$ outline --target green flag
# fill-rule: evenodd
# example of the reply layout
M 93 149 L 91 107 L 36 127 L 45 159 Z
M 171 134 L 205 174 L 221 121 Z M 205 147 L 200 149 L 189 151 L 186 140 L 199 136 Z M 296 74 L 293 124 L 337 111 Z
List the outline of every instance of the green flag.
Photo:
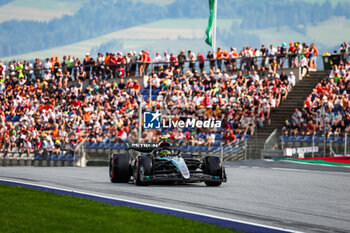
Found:
M 214 10 L 215 0 L 209 0 L 209 8 L 210 14 L 207 28 L 206 32 L 207 38 L 205 41 L 208 45 L 212 46 L 213 32 L 212 28 L 213 26 Z

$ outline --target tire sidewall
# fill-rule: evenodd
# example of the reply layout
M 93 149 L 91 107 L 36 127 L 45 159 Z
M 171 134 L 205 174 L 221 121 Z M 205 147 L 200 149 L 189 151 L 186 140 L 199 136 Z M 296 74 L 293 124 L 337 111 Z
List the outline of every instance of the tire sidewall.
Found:
M 216 176 L 220 176 L 218 177 L 222 178 L 222 174 L 223 170 L 222 162 L 220 158 L 221 157 L 215 156 L 206 156 L 205 159 L 205 173 L 209 175 Z
M 217 176 L 221 179 L 223 179 L 223 173 L 224 167 L 223 169 L 221 158 L 217 156 L 206 156 L 204 160 L 205 167 L 204 171 L 206 175 L 207 174 L 213 176 Z M 222 181 L 205 181 L 206 186 L 220 186 L 222 182 Z
M 131 156 L 128 154 L 114 154 L 116 155 L 112 155 L 110 160 L 109 169 L 110 181 L 114 183 L 125 183 L 129 181 L 130 179 L 131 165 L 130 167 L 131 161 Z

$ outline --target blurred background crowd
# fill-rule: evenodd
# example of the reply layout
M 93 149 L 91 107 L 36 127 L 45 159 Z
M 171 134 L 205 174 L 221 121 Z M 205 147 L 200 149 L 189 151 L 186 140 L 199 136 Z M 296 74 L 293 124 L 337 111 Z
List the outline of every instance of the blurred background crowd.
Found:
M 143 111 L 159 110 L 174 121 L 191 117 L 201 120 L 212 118 L 222 121 L 222 128 L 218 130 L 189 128 L 164 130 L 143 130 L 142 142 L 157 141 L 160 135 L 166 135 L 180 144 L 203 145 L 209 149 L 222 141 L 228 144 L 232 144 L 254 137 L 255 127 L 262 127 L 269 122 L 270 113 L 276 109 L 296 84 L 296 78 L 293 72 L 277 72 L 278 68 L 300 66 L 306 69 L 316 69 L 317 50 L 314 44 L 309 45 L 291 42 L 274 48 L 271 44 L 268 49 L 263 45 L 261 49 L 243 48 L 240 52 L 233 48 L 229 51 L 218 49 L 214 55 L 210 51 L 206 56 L 183 50 L 176 56 L 165 52 L 162 57 L 158 52 L 152 60 L 147 51 L 129 53 L 124 56 L 121 52 L 100 54 L 94 60 L 88 53 L 82 61 L 75 57 L 65 56 L 61 60 L 57 57 L 48 58 L 44 61 L 37 59 L 32 63 L 28 61 L 14 61 L 0 64 L 0 149 L 6 153 L 17 146 L 24 153 L 45 157 L 64 157 L 81 142 L 110 144 L 111 143 L 138 140 L 138 111 L 140 103 Z M 293 135 L 317 133 L 323 124 L 327 124 L 329 134 L 337 134 L 349 130 L 349 63 L 345 55 L 333 69 L 329 77 L 320 83 L 306 101 L 303 109 L 297 111 L 286 123 L 284 130 L 286 135 Z M 130 79 L 136 75 L 148 75 L 144 86 L 136 79 Z M 326 117 L 322 122 L 319 110 L 324 105 Z M 88 85 L 83 84 L 87 79 Z

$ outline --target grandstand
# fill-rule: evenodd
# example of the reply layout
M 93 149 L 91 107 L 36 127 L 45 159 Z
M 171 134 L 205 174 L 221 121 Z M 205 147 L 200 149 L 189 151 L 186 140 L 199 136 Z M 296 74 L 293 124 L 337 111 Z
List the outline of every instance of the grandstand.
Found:
M 149 56 L 148 51 L 124 55 L 120 52 L 101 54 L 94 60 L 88 53 L 83 60 L 73 57 L 63 57 L 62 61 L 57 57 L 47 58 L 43 64 L 39 58 L 35 62 L 25 61 L 13 61 L 0 65 L 0 94 L 2 105 L 0 109 L 0 164 L 5 166 L 20 165 L 32 165 L 49 166 L 97 164 L 107 162 L 109 154 L 123 150 L 125 141 L 138 141 L 139 115 L 139 105 L 145 111 L 161 110 L 162 114 L 172 116 L 176 120 L 180 120 L 183 115 L 190 115 L 202 121 L 213 117 L 222 122 L 222 128 L 218 129 L 179 128 L 175 129 L 142 130 L 142 142 L 153 142 L 163 135 L 169 136 L 185 152 L 195 151 L 203 155 L 207 153 L 216 153 L 222 155 L 225 160 L 257 159 L 275 152 L 280 156 L 286 148 L 315 145 L 320 147 L 318 155 L 347 153 L 346 144 L 348 140 L 349 122 L 347 102 L 349 98 L 349 62 L 344 54 L 331 57 L 331 67 L 331 71 L 317 69 L 308 46 L 291 43 L 289 52 L 276 51 L 273 56 L 266 49 L 257 50 L 247 47 L 238 53 L 234 47 L 230 51 L 218 49 L 214 57 L 208 54 L 206 60 L 203 54 L 182 51 L 177 55 L 164 53 L 164 57 L 157 54 L 153 61 Z M 314 116 L 323 106 L 327 109 L 322 113 L 328 117 L 327 126 Z M 292 118 L 295 108 L 306 114 Z M 310 120 L 318 124 L 314 129 L 305 122 Z M 314 88 L 319 96 L 312 95 Z M 322 102 L 325 97 L 329 103 Z

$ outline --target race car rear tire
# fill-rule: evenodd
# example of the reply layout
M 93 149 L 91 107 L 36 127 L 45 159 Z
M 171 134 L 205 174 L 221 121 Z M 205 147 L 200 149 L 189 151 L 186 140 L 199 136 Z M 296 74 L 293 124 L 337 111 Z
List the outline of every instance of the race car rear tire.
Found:
M 113 154 L 110 160 L 109 167 L 110 182 L 115 183 L 126 183 L 130 180 L 131 174 L 131 156 L 128 154 Z
M 220 157 L 216 156 L 209 156 L 205 157 L 205 173 L 209 175 L 219 177 L 221 180 L 222 178 L 222 170 L 223 172 L 222 163 Z M 220 186 L 222 182 L 222 181 L 205 181 L 206 186 Z
M 150 182 L 148 181 L 144 181 L 144 177 L 152 174 L 152 165 L 153 163 L 151 158 L 147 156 L 138 156 L 136 159 L 136 168 L 134 171 L 134 181 L 137 186 L 146 186 L 150 184 Z

